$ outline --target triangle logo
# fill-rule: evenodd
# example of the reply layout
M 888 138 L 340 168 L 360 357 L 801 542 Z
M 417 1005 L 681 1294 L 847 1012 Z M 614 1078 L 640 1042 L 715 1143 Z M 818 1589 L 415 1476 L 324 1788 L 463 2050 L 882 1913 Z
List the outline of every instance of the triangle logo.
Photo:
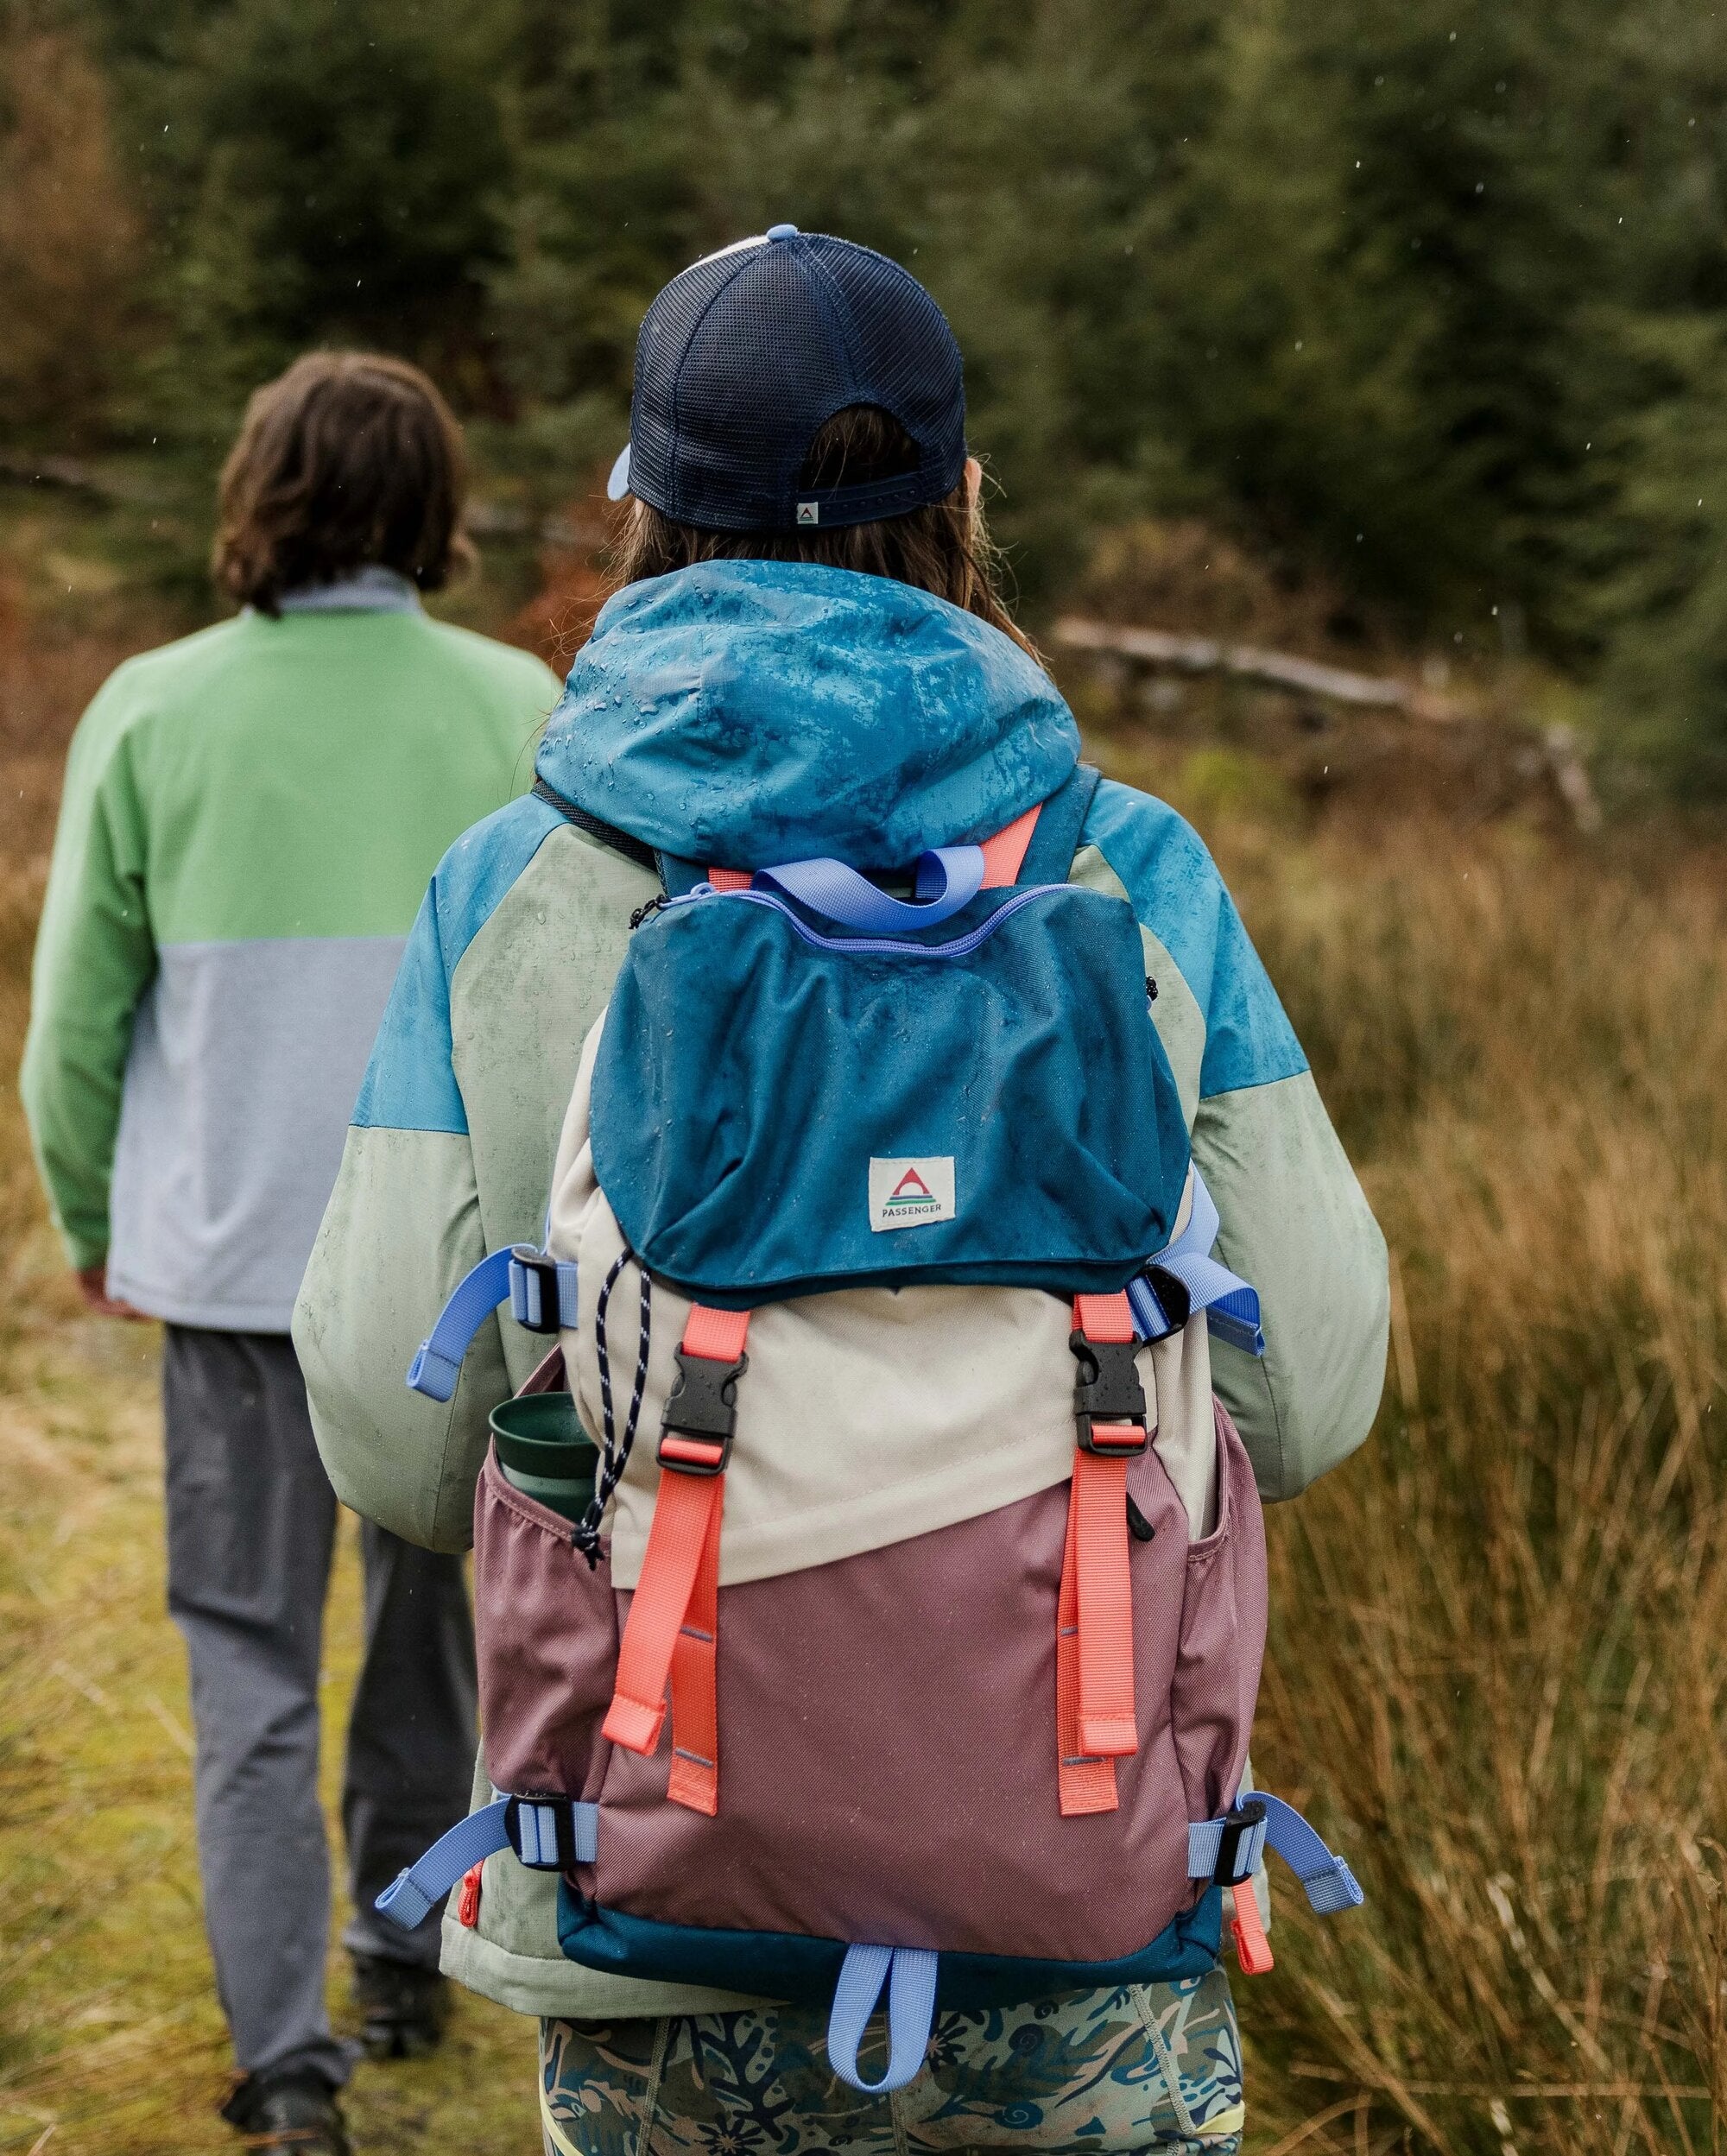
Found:
M 948 1222 L 957 1217 L 954 1156 L 870 1160 L 868 1189 L 870 1228 L 876 1232 Z

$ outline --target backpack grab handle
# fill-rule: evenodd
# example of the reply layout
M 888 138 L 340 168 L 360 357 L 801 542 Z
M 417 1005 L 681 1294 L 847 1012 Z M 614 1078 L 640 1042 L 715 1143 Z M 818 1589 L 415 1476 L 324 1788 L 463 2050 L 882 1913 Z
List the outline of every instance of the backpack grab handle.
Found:
M 983 888 L 986 867 L 984 849 L 977 845 L 933 849 L 920 856 L 914 888 L 920 903 L 895 900 L 846 864 L 827 857 L 758 870 L 756 884 L 775 886 L 805 906 L 842 926 L 870 933 L 939 926 L 961 910 Z

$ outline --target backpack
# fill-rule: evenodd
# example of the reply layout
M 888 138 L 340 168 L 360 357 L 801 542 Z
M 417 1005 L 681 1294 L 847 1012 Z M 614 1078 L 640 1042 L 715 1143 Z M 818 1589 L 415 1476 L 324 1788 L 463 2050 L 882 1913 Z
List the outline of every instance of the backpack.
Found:
M 566 1386 L 600 1456 L 593 1505 L 573 1525 L 509 1483 L 493 1450 L 475 1496 L 475 1586 L 485 1763 L 497 1795 L 401 1876 L 376 1906 L 410 1927 L 471 1867 L 497 1849 L 560 1875 L 559 1939 L 590 1969 L 830 2006 L 829 2060 L 854 2088 L 898 2088 L 921 2066 L 934 2013 L 1205 1974 L 1218 1958 L 1225 1894 L 1243 1968 L 1271 1959 L 1249 1882 L 1268 1844 L 1287 1858 L 1322 1913 L 1362 1900 L 1348 1866 L 1285 1804 L 1243 1787 L 1266 1624 L 1265 1537 L 1252 1468 L 1211 1379 L 1209 1331 L 1262 1353 L 1257 1296 L 1210 1255 L 1218 1227 L 1152 1015 L 1140 929 L 1126 901 L 1066 881 L 1098 774 L 1081 767 L 1049 800 L 984 844 L 934 849 L 915 865 L 907 901 L 834 860 L 739 872 L 662 861 L 666 895 L 642 910 L 606 1010 L 586 1040 L 557 1157 L 545 1249 L 495 1252 L 464 1282 L 415 1359 L 409 1384 L 448 1400 L 473 1331 L 499 1302 L 560 1344 L 531 1387 Z M 889 2059 L 877 2081 L 860 2077 L 857 2045 L 885 1988 Z

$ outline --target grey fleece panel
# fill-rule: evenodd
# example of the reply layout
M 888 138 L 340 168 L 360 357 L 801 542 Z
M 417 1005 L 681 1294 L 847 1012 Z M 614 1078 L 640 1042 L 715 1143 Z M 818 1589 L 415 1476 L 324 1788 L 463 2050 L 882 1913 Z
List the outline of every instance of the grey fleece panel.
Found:
M 487 1249 L 542 1240 L 558 1144 L 586 1034 L 604 1008 L 628 944 L 631 914 L 661 892 L 653 874 L 571 827 L 553 832 L 474 938 L 455 971 L 452 991 L 452 1060 L 473 1135 L 474 1165 Z M 518 1385 L 544 1354 L 547 1343 L 508 1323 L 503 1328 L 511 1381 Z
M 470 1148 L 465 1135 L 379 1129 L 351 1129 L 341 1169 L 294 1312 L 294 1340 L 305 1376 L 320 1456 L 341 1501 L 407 1540 L 436 1550 L 461 1551 L 471 1544 L 472 1488 L 484 1458 L 489 1408 L 509 1391 L 495 1320 L 481 1327 L 452 1401 L 444 1406 L 407 1389 L 405 1371 L 453 1286 L 484 1255 Z
M 1259 1290 L 1267 1349 L 1262 1361 L 1214 1339 L 1211 1352 L 1214 1385 L 1235 1419 L 1253 1464 L 1261 1495 L 1268 1502 L 1290 1498 L 1355 1450 L 1366 1438 L 1378 1407 L 1385 1369 L 1390 1307 L 1385 1242 L 1308 1072 L 1269 1084 L 1210 1097 L 1201 1103 L 1192 1133 L 1193 1154 L 1220 1212 L 1218 1255 Z
M 391 937 L 278 939 L 168 945 L 159 952 L 159 971 L 136 1012 L 126 1072 L 111 1192 L 110 1291 L 154 1315 L 180 1325 L 219 1330 L 284 1332 L 342 1154 L 343 1139 L 405 941 Z
M 1154 1025 L 1170 1065 L 1185 1118 L 1191 1130 L 1199 1103 L 1200 1076 L 1206 1040 L 1205 1019 L 1191 989 L 1163 943 L 1142 922 L 1140 931 L 1147 977 L 1156 983 L 1158 992 L 1150 1007 Z M 1086 845 L 1076 854 L 1068 881 L 1132 905 L 1127 888 L 1096 846 Z
M 535 2016 L 601 2020 L 734 2010 L 764 2003 L 746 1995 L 611 1976 L 582 1967 L 565 1958 L 557 1938 L 557 1880 L 554 1875 L 527 1869 L 506 1851 L 485 1861 L 477 1928 L 463 1926 L 451 1906 L 442 1920 L 441 1965 L 446 1975 L 512 2011 Z M 477 1766 L 471 1802 L 474 1810 L 490 1800 L 491 1788 L 482 1763 Z

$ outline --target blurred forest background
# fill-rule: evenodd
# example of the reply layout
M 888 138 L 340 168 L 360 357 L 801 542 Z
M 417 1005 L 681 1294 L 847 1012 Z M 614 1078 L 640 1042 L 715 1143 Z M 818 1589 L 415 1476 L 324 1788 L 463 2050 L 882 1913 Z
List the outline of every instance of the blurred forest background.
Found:
M 1368 1906 L 1325 1926 L 1278 1881 L 1273 1975 L 1240 1986 L 1252 2156 L 1727 2156 L 1727 31 L 1700 0 L 0 0 L 0 1067 L 15 1065 L 64 747 L 82 705 L 119 659 L 218 613 L 206 573 L 213 478 L 248 391 L 308 344 L 380 345 L 427 364 L 468 421 L 484 568 L 437 610 L 566 659 L 604 586 L 604 471 L 623 439 L 635 328 L 660 282 L 701 251 L 781 219 L 872 242 L 911 263 L 946 307 L 966 352 L 971 425 L 1022 603 L 1105 768 L 1173 798 L 1218 854 L 1391 1244 L 1393 1362 L 1374 1442 L 1304 1501 L 1270 1516 L 1274 1622 L 1254 1761 L 1351 1856 Z M 85 1315 L 47 1222 L 10 1087 L 0 1097 L 0 2144 L 3 2156 L 222 2156 L 225 2044 L 199 1922 L 183 1659 L 163 1612 L 155 1335 Z M 361 2156 L 522 2156 L 537 2147 L 528 2025 L 467 1999 L 437 2061 L 358 2074 L 349 2102 Z M 1082 652 L 1070 617 L 1281 651 L 1377 680 L 1395 699 L 1351 708 L 1330 686 Z M 331 1613 L 325 1702 L 336 1728 L 351 1682 L 357 1581 L 350 1536 Z
M 1146 519 L 1235 542 L 1277 583 L 1318 592 L 1317 624 L 1336 647 L 1379 634 L 1453 658 L 1534 655 L 1585 689 L 1593 741 L 1692 792 L 1727 789 L 1727 47 L 1718 12 L 1692 0 L 1590 0 L 1515 9 L 1478 0 L 14 0 L 0 60 L 0 423 L 20 470 L 45 450 L 123 459 L 144 492 L 201 502 L 246 392 L 308 343 L 383 343 L 431 366 L 473 423 L 484 490 L 541 514 L 581 496 L 623 438 L 635 327 L 657 286 L 697 254 L 780 218 L 868 241 L 912 263 L 948 309 L 967 356 L 972 437 L 1005 488 L 996 515 L 1034 621 L 1104 573 L 1155 597 L 1163 553 Z M 197 580 L 197 556 L 163 546 L 159 573 Z

